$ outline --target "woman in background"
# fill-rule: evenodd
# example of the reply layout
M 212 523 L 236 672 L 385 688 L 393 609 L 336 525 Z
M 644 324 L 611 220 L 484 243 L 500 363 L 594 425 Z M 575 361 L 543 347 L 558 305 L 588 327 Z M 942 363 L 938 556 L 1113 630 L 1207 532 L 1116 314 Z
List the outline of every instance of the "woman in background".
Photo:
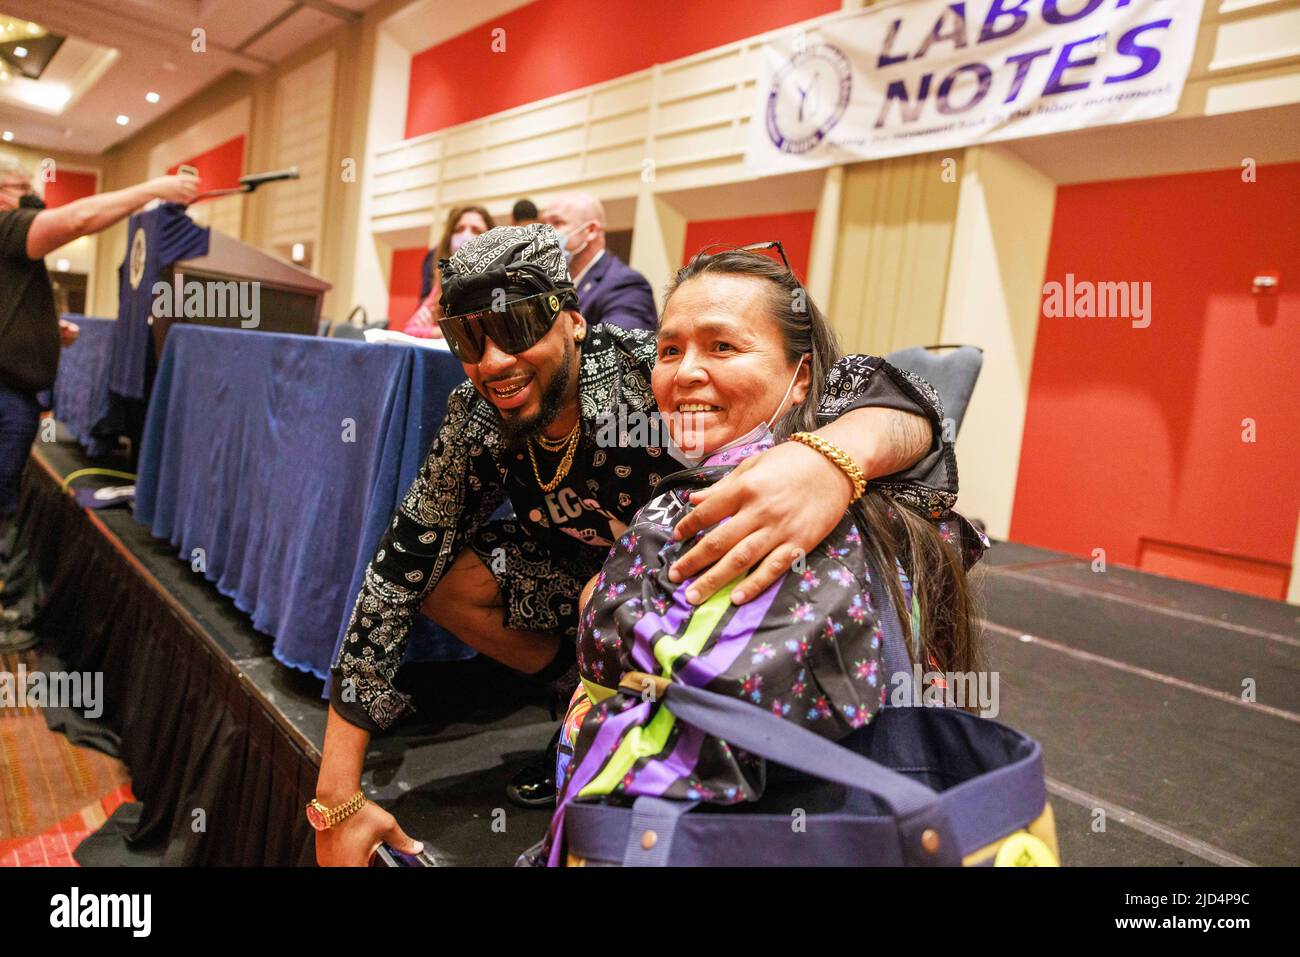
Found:
M 440 279 L 437 274 L 436 261 L 450 257 L 466 240 L 495 228 L 494 220 L 486 208 L 475 204 L 454 208 L 450 213 L 440 241 L 436 247 L 429 251 L 422 262 L 421 304 L 414 314 L 409 318 L 403 331 L 409 335 L 424 338 L 443 338 L 437 322 L 441 314 L 438 302 L 441 294 Z

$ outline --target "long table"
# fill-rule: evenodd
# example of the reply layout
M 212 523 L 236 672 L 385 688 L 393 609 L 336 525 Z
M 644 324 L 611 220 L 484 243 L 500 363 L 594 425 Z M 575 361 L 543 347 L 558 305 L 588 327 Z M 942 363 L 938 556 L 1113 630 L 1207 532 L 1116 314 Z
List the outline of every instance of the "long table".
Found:
M 445 414 L 448 394 L 464 377 L 462 365 L 446 352 L 413 347 L 180 325 L 170 331 L 154 384 L 142 443 L 135 507 L 136 519 L 178 548 L 179 556 L 251 616 L 254 627 L 274 638 L 273 654 L 281 663 L 325 677 L 370 559 L 399 499 L 413 479 Z M 406 660 L 450 660 L 471 657 L 473 651 L 423 618 L 408 643 Z
M 52 403 L 55 416 L 92 457 L 104 456 L 115 447 L 122 424 L 114 414 L 108 383 L 108 367 L 111 356 L 113 324 L 116 320 L 67 314 L 65 318 L 75 323 L 81 331 L 78 340 L 62 350 Z

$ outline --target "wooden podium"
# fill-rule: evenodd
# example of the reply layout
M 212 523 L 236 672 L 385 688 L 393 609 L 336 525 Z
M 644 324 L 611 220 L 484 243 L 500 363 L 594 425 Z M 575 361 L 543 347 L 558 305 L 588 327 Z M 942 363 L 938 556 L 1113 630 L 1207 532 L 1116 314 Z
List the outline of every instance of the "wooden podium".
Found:
M 196 282 L 216 302 L 229 301 L 230 284 L 256 283 L 257 321 L 255 326 L 249 325 L 250 319 L 242 315 L 220 315 L 223 309 L 207 310 L 198 316 L 176 315 L 151 318 L 155 356 L 162 356 L 166 334 L 172 325 L 182 322 L 246 330 L 311 335 L 317 334 L 324 295 L 332 285 L 305 269 L 248 245 L 215 229 L 210 229 L 208 255 L 177 262 L 161 269 L 161 278 L 176 290 L 178 273 L 181 277 L 181 298 Z M 255 290 L 245 286 L 233 294 L 249 303 Z

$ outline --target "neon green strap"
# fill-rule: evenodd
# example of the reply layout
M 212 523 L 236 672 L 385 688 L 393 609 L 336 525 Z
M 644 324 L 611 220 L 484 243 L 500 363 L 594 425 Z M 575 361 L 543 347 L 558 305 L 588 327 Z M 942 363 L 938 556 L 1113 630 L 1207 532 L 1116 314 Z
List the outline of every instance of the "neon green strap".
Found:
M 61 491 L 66 492 L 71 482 L 75 479 L 89 475 L 99 475 L 134 480 L 138 478 L 136 474 L 109 469 L 99 468 L 85 468 L 73 472 L 65 477 L 61 485 Z

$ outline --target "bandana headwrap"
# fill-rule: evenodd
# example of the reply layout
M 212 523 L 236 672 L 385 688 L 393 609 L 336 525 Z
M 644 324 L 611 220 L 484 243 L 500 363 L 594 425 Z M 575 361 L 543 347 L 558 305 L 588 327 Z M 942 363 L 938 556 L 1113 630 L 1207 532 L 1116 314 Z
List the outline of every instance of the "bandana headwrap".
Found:
M 567 292 L 570 303 L 567 308 L 577 308 L 576 295 L 557 233 L 550 224 L 533 223 L 520 226 L 501 226 L 469 239 L 448 259 L 441 260 L 439 266 L 442 273 L 442 292 L 440 303 L 444 316 L 453 316 L 491 308 L 498 289 L 504 289 L 508 301 L 553 291 Z

